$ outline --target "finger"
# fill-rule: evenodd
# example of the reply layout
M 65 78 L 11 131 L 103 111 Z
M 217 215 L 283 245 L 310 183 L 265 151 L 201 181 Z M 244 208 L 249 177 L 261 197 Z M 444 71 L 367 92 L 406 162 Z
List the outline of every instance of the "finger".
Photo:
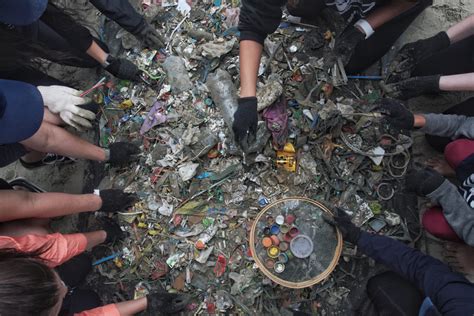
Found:
M 84 130 L 81 127 L 69 118 L 63 119 L 65 118 L 62 118 L 65 123 L 70 126 L 71 126 L 77 130 L 77 131 L 81 132 Z
M 89 100 L 90 99 L 77 96 L 73 95 L 75 96 L 71 96 L 70 102 L 74 105 L 80 105 L 85 104 L 89 102 Z
M 85 110 L 80 108 L 76 106 L 70 108 L 70 112 L 76 115 L 84 118 L 89 120 L 93 120 L 96 118 L 96 114 L 95 113 L 88 110 Z
M 240 141 L 239 143 L 241 147 L 244 152 L 244 153 L 248 153 L 249 146 L 248 141 L 248 133 L 246 134 L 242 137 L 241 136 Z
M 92 128 L 92 124 L 87 120 L 79 116 L 73 115 L 71 118 L 71 120 L 79 125 L 84 127 L 88 129 Z
M 58 86 L 50 86 L 53 87 L 59 91 L 69 94 L 74 95 L 79 95 L 80 93 L 80 91 L 70 87 L 57 85 Z

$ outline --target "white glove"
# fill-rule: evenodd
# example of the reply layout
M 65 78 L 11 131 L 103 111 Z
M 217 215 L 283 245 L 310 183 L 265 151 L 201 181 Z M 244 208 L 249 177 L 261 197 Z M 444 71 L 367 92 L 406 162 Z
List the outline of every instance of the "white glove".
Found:
M 94 120 L 96 115 L 92 112 L 81 108 L 76 105 L 87 104 L 88 100 L 79 96 L 81 92 L 75 89 L 64 86 L 52 85 L 54 86 L 39 86 L 37 87 L 43 99 L 44 105 L 53 113 L 58 114 L 65 123 L 81 131 L 83 127 L 88 128 L 93 127 L 89 120 Z

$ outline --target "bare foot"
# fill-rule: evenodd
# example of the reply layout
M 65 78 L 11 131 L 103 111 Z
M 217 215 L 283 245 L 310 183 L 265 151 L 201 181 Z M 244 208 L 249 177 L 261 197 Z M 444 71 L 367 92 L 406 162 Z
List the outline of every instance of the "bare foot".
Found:
M 433 159 L 429 159 L 425 162 L 426 166 L 433 168 L 436 171 L 442 175 L 448 177 L 453 177 L 455 176 L 455 172 L 447 162 L 446 160 L 438 158 L 431 158 Z
M 445 258 L 447 263 L 455 270 L 464 274 L 474 276 L 474 248 L 465 244 L 455 243 L 451 242 L 447 242 L 444 247 L 445 250 L 443 254 Z

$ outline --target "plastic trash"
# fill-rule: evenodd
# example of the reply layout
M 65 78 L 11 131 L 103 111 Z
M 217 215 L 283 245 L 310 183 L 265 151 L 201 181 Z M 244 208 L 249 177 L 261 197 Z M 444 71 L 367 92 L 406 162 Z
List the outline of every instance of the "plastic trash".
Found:
M 168 78 L 168 83 L 171 85 L 172 91 L 175 94 L 184 92 L 189 91 L 193 89 L 193 85 L 190 80 L 188 73 L 186 69 L 184 61 L 181 57 L 175 56 L 169 56 L 162 65 L 165 70 Z
M 219 69 L 213 73 L 209 75 L 208 79 L 206 84 L 210 92 L 212 98 L 214 102 L 220 110 L 223 116 L 224 120 L 228 127 L 231 132 L 234 119 L 234 114 L 238 107 L 236 90 L 231 77 L 229 73 L 223 70 Z

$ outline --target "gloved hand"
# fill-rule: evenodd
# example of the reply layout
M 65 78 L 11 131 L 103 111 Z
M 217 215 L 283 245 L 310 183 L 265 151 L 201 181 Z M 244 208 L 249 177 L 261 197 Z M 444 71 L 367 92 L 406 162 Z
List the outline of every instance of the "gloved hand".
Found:
M 389 73 L 394 78 L 392 82 L 404 80 L 410 77 L 417 64 L 423 60 L 428 58 L 437 52 L 442 50 L 450 46 L 450 40 L 446 32 L 441 32 L 432 37 L 414 42 L 404 45 L 395 57 L 389 67 Z
M 414 128 L 414 121 L 415 123 L 414 115 L 406 108 L 402 102 L 393 99 L 384 98 L 382 101 L 381 107 L 384 111 L 386 115 L 385 120 L 391 125 L 396 128 L 403 130 L 410 130 Z
M 138 200 L 137 195 L 132 193 L 125 193 L 121 190 L 117 189 L 108 189 L 104 190 L 100 190 L 99 195 L 102 200 L 102 207 L 97 211 L 105 212 L 114 213 L 125 209 L 129 207 Z
M 162 315 L 167 315 L 176 313 L 184 309 L 187 305 L 190 300 L 190 295 L 161 292 L 162 293 L 152 293 L 147 295 L 147 305 L 146 314 L 151 316 Z
M 406 178 L 406 189 L 411 192 L 415 192 L 418 196 L 424 196 L 428 195 L 434 191 L 441 186 L 446 179 L 440 174 L 434 170 L 430 168 L 426 168 L 426 169 L 410 173 Z
M 158 50 L 159 49 L 165 47 L 165 41 L 161 35 L 157 32 L 155 28 L 150 25 L 151 24 L 146 23 L 146 26 L 142 29 L 136 34 L 134 34 L 138 39 L 141 43 L 142 41 L 144 45 L 149 48 Z
M 137 81 L 141 80 L 140 76 L 141 72 L 135 64 L 128 60 L 123 58 L 116 58 L 110 55 L 106 58 L 109 65 L 103 68 L 113 75 L 118 78 L 126 80 Z
M 323 219 L 328 223 L 338 228 L 342 235 L 344 240 L 353 244 L 356 245 L 360 236 L 361 232 L 360 228 L 356 227 L 351 221 L 351 219 L 341 208 L 337 208 L 333 211 L 336 215 L 331 216 L 323 212 Z
M 75 89 L 64 86 L 53 85 L 51 86 L 38 86 L 37 88 L 42 96 L 44 105 L 53 113 L 58 114 L 64 122 L 80 131 L 84 128 L 92 128 L 90 121 L 95 119 L 95 113 L 81 108 L 77 105 L 82 105 L 88 103 L 88 100 L 79 96 L 81 92 Z
M 249 146 L 255 141 L 256 137 L 258 123 L 257 102 L 257 97 L 245 97 L 238 99 L 238 108 L 234 115 L 233 129 L 235 140 L 241 147 L 244 152 L 248 152 Z
M 122 165 L 136 159 L 136 156 L 140 151 L 139 147 L 131 143 L 125 142 L 117 142 L 109 145 L 110 157 L 108 162 L 112 164 L 118 165 Z
M 406 80 L 391 84 L 382 84 L 382 88 L 389 97 L 405 100 L 418 96 L 425 94 L 436 93 L 440 92 L 439 84 L 440 80 L 440 75 L 434 75 L 432 76 L 414 77 Z
M 105 243 L 113 243 L 120 240 L 124 239 L 128 234 L 122 230 L 118 223 L 111 218 L 106 217 L 102 217 L 98 220 L 101 226 L 101 229 L 105 231 L 107 236 L 106 237 Z
M 336 41 L 334 49 L 335 53 L 337 57 L 341 58 L 344 65 L 347 65 L 351 58 L 357 44 L 365 39 L 365 34 L 355 27 L 352 26 L 347 29 L 338 37 L 336 37 Z

